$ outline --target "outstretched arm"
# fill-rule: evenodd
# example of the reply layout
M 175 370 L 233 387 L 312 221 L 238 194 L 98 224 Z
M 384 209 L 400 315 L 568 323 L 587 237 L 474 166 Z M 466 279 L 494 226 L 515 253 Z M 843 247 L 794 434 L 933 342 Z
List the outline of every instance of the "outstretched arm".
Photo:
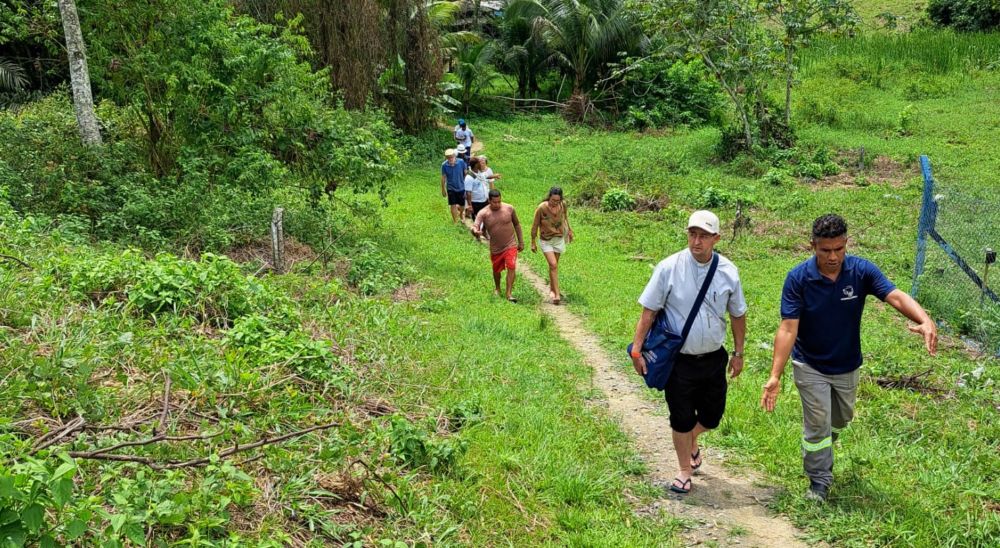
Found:
M 799 319 L 783 319 L 775 336 L 772 360 L 772 368 L 770 376 L 764 387 L 761 400 L 761 406 L 769 412 L 774 410 L 781 385 L 780 380 L 792 350 L 796 338 L 799 325 Z
M 936 356 L 937 350 L 937 329 L 936 325 L 923 308 L 908 294 L 898 289 L 894 289 L 884 300 L 909 319 L 917 324 L 916 326 L 907 326 L 910 331 L 921 335 L 924 339 L 926 349 L 931 356 Z

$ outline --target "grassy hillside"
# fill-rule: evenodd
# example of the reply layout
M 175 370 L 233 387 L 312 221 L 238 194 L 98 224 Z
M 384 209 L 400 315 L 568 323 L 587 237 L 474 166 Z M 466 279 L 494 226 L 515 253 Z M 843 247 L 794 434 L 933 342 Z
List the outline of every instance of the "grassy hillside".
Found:
M 729 228 L 719 249 L 740 266 L 750 306 L 748 372 L 732 386 L 728 420 L 707 442 L 726 449 L 732 461 L 763 469 L 789 491 L 777 504 L 816 538 L 843 544 L 988 545 L 1000 532 L 997 512 L 1000 432 L 992 418 L 1000 405 L 997 369 L 969 354 L 960 340 L 946 337 L 941 357 L 930 359 L 897 314 L 871 302 L 864 320 L 865 365 L 856 422 L 837 448 L 836 485 L 829 506 L 820 510 L 802 502 L 804 486 L 798 449 L 800 409 L 788 376 L 777 414 L 767 415 L 758 409 L 760 390 L 770 367 L 770 345 L 778 320 L 778 295 L 787 269 L 808 256 L 808 226 L 813 218 L 831 210 L 845 215 L 852 227 L 852 251 L 875 260 L 904 290 L 910 286 L 921 185 L 915 162 L 918 154 L 931 154 L 939 177 L 995 189 L 998 106 L 994 99 L 1000 77 L 974 57 L 948 67 L 924 67 L 921 61 L 935 54 L 922 49 L 919 35 L 858 44 L 833 43 L 814 52 L 799 93 L 797 116 L 803 121 L 801 147 L 776 168 L 746 159 L 724 166 L 710 160 L 717 133 L 710 129 L 661 135 L 608 134 L 568 126 L 555 118 L 475 121 L 474 127 L 485 140 L 492 167 L 505 176 L 498 185 L 526 219 L 551 184 L 562 185 L 571 201 L 597 203 L 607 188 L 624 188 L 654 213 L 606 212 L 584 206 L 571 209 L 577 236 L 563 263 L 562 283 L 568 302 L 617 353 L 630 338 L 638 310 L 635 300 L 656 261 L 684 246 L 683 223 L 691 209 L 709 207 L 719 212 L 728 228 L 737 199 L 747 203 L 754 229 L 732 240 Z M 446 211 L 436 192 L 434 163 L 408 169 L 398 205 L 414 215 L 436 215 L 446 234 Z M 883 389 L 876 381 L 925 373 L 923 390 Z M 795 178 L 789 173 L 813 163 L 839 163 L 837 175 Z M 834 72 L 836 68 L 870 64 L 879 66 L 880 81 Z M 465 282 L 485 294 L 490 288 L 489 273 L 484 260 Z M 908 90 L 930 82 L 949 91 L 922 96 Z M 809 117 L 815 104 L 827 104 L 833 115 L 827 120 Z M 863 145 L 871 163 L 857 173 L 851 170 Z M 888 62 L 871 61 L 877 50 L 895 54 Z M 899 128 L 903 110 L 914 115 Z M 536 256 L 528 259 L 540 269 L 543 260 Z
M 445 545 L 558 544 L 669 545 L 678 522 L 635 518 L 625 497 L 650 498 L 650 491 L 632 478 L 644 469 L 618 429 L 589 407 L 581 390 L 590 371 L 530 306 L 512 309 L 465 288 L 480 254 L 452 231 L 441 231 L 435 217 L 398 211 L 424 247 L 410 249 L 405 238 L 397 251 L 421 271 L 417 284 L 391 291 L 415 271 L 372 246 L 336 262 L 340 278 L 355 281 L 380 297 L 362 297 L 306 254 L 292 275 L 253 277 L 259 266 L 207 255 L 197 261 L 93 245 L 74 231 L 0 212 L 0 251 L 23 262 L 0 261 L 0 502 L 6 517 L 0 533 L 14 544 L 161 545 L 176 543 L 242 545 Z

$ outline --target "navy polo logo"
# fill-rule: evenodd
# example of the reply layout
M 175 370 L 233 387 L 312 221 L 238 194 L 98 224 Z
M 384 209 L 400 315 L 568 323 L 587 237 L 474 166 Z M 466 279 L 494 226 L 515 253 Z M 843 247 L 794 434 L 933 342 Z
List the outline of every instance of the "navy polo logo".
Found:
M 843 301 L 856 299 L 856 295 L 854 295 L 854 290 L 853 286 L 848 285 L 842 290 L 844 297 L 840 299 Z

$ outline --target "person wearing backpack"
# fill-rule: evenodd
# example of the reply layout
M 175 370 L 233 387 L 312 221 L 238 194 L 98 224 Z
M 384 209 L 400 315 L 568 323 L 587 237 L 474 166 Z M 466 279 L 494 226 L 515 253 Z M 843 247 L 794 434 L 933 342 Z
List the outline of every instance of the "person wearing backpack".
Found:
M 715 214 L 703 210 L 692 213 L 687 224 L 688 247 L 668 257 L 658 264 L 638 301 L 642 311 L 629 353 L 637 373 L 646 377 L 648 365 L 641 349 L 661 309 L 671 326 L 685 326 L 686 333 L 664 387 L 674 447 L 678 458 L 679 472 L 669 487 L 670 491 L 684 494 L 691 490 L 693 472 L 702 465 L 702 455 L 697 441 L 699 435 L 718 426 L 724 413 L 727 389 L 726 368 L 728 363 L 731 378 L 737 377 L 743 369 L 743 355 L 746 336 L 746 304 L 738 271 L 732 262 L 714 251 L 714 247 L 720 240 L 720 222 Z M 723 345 L 726 337 L 726 312 L 731 319 L 734 348 L 731 357 Z

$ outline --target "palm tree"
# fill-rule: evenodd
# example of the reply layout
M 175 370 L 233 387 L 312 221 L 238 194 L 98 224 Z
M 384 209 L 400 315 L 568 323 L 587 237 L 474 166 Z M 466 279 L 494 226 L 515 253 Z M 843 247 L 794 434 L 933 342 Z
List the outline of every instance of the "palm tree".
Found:
M 456 60 L 455 74 L 461 84 L 463 106 L 467 117 L 470 104 L 473 98 L 484 88 L 492 83 L 498 76 L 492 62 L 496 50 L 492 42 L 480 41 L 479 43 L 461 49 Z
M 617 60 L 620 52 L 635 53 L 645 45 L 646 39 L 636 23 L 624 8 L 624 0 L 510 0 L 507 7 L 507 16 L 528 19 L 532 28 L 555 53 L 555 59 L 573 78 L 574 95 L 585 94 L 584 90 L 592 87 L 607 71 L 608 64 Z
M 19 91 L 26 87 L 29 83 L 22 68 L 15 63 L 6 59 L 0 58 L 0 90 L 7 91 Z
M 503 25 L 502 50 L 501 54 L 503 65 L 514 74 L 517 81 L 518 93 L 519 98 L 527 98 L 530 93 L 537 93 L 539 89 L 538 81 L 539 75 L 554 63 L 554 54 L 548 47 L 540 32 L 535 32 L 532 26 L 532 21 L 526 18 L 510 16 L 505 18 Z

